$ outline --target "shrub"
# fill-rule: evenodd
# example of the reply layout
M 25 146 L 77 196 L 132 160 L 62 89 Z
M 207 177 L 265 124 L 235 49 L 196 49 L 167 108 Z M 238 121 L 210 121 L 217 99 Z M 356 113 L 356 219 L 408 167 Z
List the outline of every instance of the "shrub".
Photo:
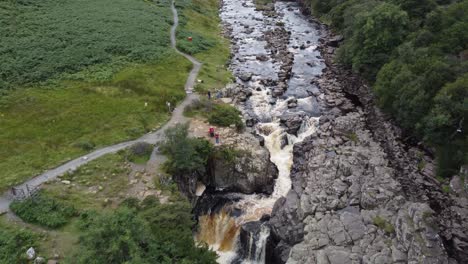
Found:
M 19 1 L 0 1 L 0 34 L 2 38 L 2 45 L 0 49 L 0 66 L 2 73 L 0 80 L 5 83 L 5 87 L 46 80 L 52 77 L 74 73 L 92 65 L 112 64 L 119 61 L 132 62 L 143 62 L 160 58 L 169 47 L 169 39 L 167 34 L 172 16 L 169 7 L 171 2 L 162 0 L 159 6 L 149 1 L 132 1 L 130 5 L 127 0 L 107 0 L 95 1 L 91 0 L 73 1 L 64 1 L 44 0 L 39 2 L 35 1 L 21 1 L 23 4 L 14 4 Z
M 173 263 L 214 264 L 216 255 L 205 247 L 200 248 L 196 246 L 192 236 L 192 228 L 194 224 L 190 210 L 190 204 L 185 200 L 178 199 L 168 204 L 159 204 L 154 197 L 145 199 L 142 203 L 133 209 L 123 206 L 114 211 L 101 213 L 91 211 L 82 214 L 79 223 L 80 233 L 79 242 L 79 248 L 65 263 Z
M 199 53 L 208 50 L 213 47 L 217 44 L 215 39 L 210 38 L 202 36 L 202 35 L 195 32 L 192 32 L 181 30 L 177 32 L 178 43 L 177 41 L 177 48 L 183 52 L 191 55 Z M 188 37 L 192 37 L 192 41 L 187 40 Z
M 141 164 L 147 162 L 150 158 L 154 148 L 151 144 L 144 142 L 138 142 L 130 147 L 128 151 L 126 153 L 126 157 L 129 161 Z
M 214 104 L 210 101 L 205 99 L 200 99 L 202 100 L 195 99 L 191 104 L 187 105 L 184 109 L 184 115 L 188 117 L 192 117 L 198 114 L 204 115 L 212 109 L 213 105 Z
M 35 247 L 39 244 L 37 242 L 38 238 L 35 234 L 29 231 L 25 230 L 15 230 L 8 228 L 4 227 L 0 224 L 0 263 L 27 263 L 26 257 L 25 253 L 29 247 Z
M 140 203 L 139 199 L 134 197 L 131 197 L 124 199 L 120 204 L 121 207 L 126 207 L 132 209 L 139 209 Z
M 94 149 L 95 148 L 95 144 L 91 141 L 83 140 L 84 141 L 80 141 L 74 144 L 74 147 L 80 148 L 86 151 L 90 151 Z
M 230 105 L 226 104 L 215 104 L 213 107 L 212 111 L 209 113 L 208 120 L 211 124 L 222 126 L 226 127 L 234 124 L 239 130 L 243 128 L 244 128 L 244 123 L 243 123 L 241 118 L 240 117 L 241 112 L 234 107 Z
M 395 230 L 393 225 L 381 217 L 379 216 L 377 216 L 373 218 L 373 221 L 374 225 L 375 225 L 386 232 L 387 234 L 391 234 L 394 233 Z
M 181 173 L 199 171 L 203 171 L 205 168 L 212 149 L 212 144 L 206 140 L 188 137 L 188 124 L 178 125 L 166 131 L 166 140 L 160 144 L 160 150 L 169 158 L 165 164 L 168 171 L 172 173 Z
M 221 146 L 214 149 L 214 154 L 213 152 L 214 157 L 222 160 L 229 164 L 231 164 L 235 162 L 237 158 L 241 155 L 241 152 L 238 150 L 227 146 L 221 145 Z
M 61 227 L 69 222 L 70 218 L 77 215 L 77 211 L 74 207 L 56 200 L 47 196 L 43 193 L 39 193 L 36 197 L 31 197 L 21 201 L 14 201 L 10 207 L 13 212 L 26 222 L 37 224 L 47 227 L 54 228 Z

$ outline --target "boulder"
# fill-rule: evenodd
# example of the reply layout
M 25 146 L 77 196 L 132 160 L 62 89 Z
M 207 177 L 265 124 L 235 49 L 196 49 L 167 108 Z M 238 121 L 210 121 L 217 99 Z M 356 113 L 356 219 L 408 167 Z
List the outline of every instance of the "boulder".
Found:
M 270 156 L 266 149 L 261 148 L 261 151 L 250 152 L 246 151 L 238 151 L 239 154 L 231 160 L 227 160 L 223 155 L 215 155 L 209 162 L 208 174 L 204 180 L 205 184 L 212 187 L 228 191 L 239 192 L 247 194 L 258 193 L 262 193 L 271 194 L 273 190 L 275 180 L 278 175 L 278 171 L 275 165 L 270 160 Z M 223 151 L 221 146 L 217 151 Z
M 26 251 L 26 255 L 29 260 L 33 260 L 36 256 L 36 253 L 34 248 L 32 247 L 31 247 Z
M 250 73 L 244 72 L 245 73 L 241 73 L 239 76 L 239 79 L 243 81 L 243 82 L 247 82 L 251 80 L 253 75 L 254 74 Z
M 41 257 L 37 257 L 34 261 L 34 264 L 45 264 L 46 262 L 45 258 Z
M 331 38 L 327 41 L 327 45 L 333 47 L 338 47 L 340 43 L 344 40 L 344 37 L 341 35 L 337 35 Z
M 297 135 L 297 133 L 301 126 L 303 121 L 303 116 L 299 114 L 295 113 L 296 114 L 286 114 L 280 117 L 280 124 L 286 128 L 286 132 L 293 135 Z

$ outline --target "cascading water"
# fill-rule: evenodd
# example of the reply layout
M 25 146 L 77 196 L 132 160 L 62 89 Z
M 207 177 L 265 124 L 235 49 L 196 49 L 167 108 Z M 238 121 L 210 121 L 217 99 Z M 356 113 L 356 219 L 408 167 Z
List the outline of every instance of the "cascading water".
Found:
M 267 17 L 257 10 L 252 0 L 223 0 L 221 15 L 223 23 L 232 30 L 234 54 L 231 64 L 231 69 L 235 76 L 240 76 L 245 73 L 251 73 L 253 77 L 246 83 L 238 79 L 238 83 L 252 88 L 252 96 L 243 104 L 238 106 L 245 116 L 254 117 L 258 122 L 253 129 L 265 138 L 265 147 L 270 151 L 270 159 L 278 167 L 278 176 L 276 180 L 273 193 L 269 196 L 257 194 L 250 195 L 240 194 L 226 194 L 236 197 L 235 202 L 228 203 L 220 212 L 199 216 L 199 232 L 196 239 L 208 243 L 220 256 L 218 263 L 242 263 L 261 264 L 265 263 L 265 248 L 270 231 L 267 225 L 257 222 L 265 215 L 270 215 L 274 205 L 278 198 L 286 196 L 291 187 L 290 172 L 293 160 L 293 146 L 314 133 L 320 112 L 315 96 L 319 96 L 317 87 L 311 84 L 314 79 L 318 77 L 325 66 L 317 49 L 319 34 L 299 11 L 299 7 L 294 3 L 277 2 L 274 7 L 279 15 L 275 17 Z M 294 56 L 291 76 L 288 81 L 284 95 L 275 99 L 272 95 L 271 88 L 261 83 L 278 81 L 281 64 L 274 57 L 271 50 L 266 49 L 265 33 L 283 25 L 286 30 L 290 32 L 288 49 Z M 284 115 L 299 116 L 303 119 L 296 133 L 287 133 L 280 120 Z M 258 55 L 267 55 L 269 59 L 258 60 Z M 289 104 L 294 99 L 294 108 Z M 238 245 L 242 243 L 241 251 Z M 236 254 L 242 251 L 242 255 Z

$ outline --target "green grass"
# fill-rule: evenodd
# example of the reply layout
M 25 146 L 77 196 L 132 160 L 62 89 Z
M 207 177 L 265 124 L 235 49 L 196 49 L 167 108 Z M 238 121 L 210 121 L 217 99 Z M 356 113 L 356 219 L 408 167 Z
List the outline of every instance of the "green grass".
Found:
M 96 65 L 106 65 L 100 68 L 100 72 L 109 70 L 114 63 L 121 64 L 127 62 L 149 62 L 163 57 L 169 46 L 169 29 L 172 19 L 169 0 L 148 1 L 138 0 L 78 0 L 74 1 L 60 0 L 44 0 L 40 1 L 22 0 L 0 1 L 0 34 L 2 38 L 2 44 L 0 48 L 0 67 L 2 71 L 0 78 L 0 92 L 2 87 L 15 87 L 19 85 L 41 81 L 46 81 L 52 77 L 58 78 L 63 74 L 75 73 L 89 66 Z
M 106 202 L 106 199 L 112 199 L 116 200 L 123 199 L 129 187 L 128 175 L 131 169 L 125 166 L 126 155 L 123 152 L 118 154 L 109 154 L 88 163 L 78 168 L 75 172 L 65 174 L 61 179 L 70 181 L 74 185 L 66 185 L 60 182 L 54 182 L 46 185 L 44 191 L 48 196 L 62 201 L 66 204 L 73 205 L 81 209 L 102 209 L 109 206 L 109 202 Z
M 4 190 L 8 187 L 17 184 L 46 169 L 54 167 L 74 157 L 89 152 L 92 146 L 99 147 L 138 137 L 152 129 L 157 128 L 169 118 L 165 104 L 166 100 L 174 104 L 186 96 L 183 88 L 187 74 L 191 67 L 190 62 L 178 55 L 172 54 L 158 63 L 142 65 L 135 64 L 120 71 L 108 82 L 98 82 L 62 81 L 59 89 L 53 89 L 48 86 L 14 90 L 0 100 L 0 179 L 0 190 Z
M 204 82 L 196 85 L 196 91 L 203 94 L 209 90 L 213 91 L 223 87 L 232 80 L 232 76 L 227 67 L 230 55 L 230 50 L 229 41 L 222 36 L 222 29 L 220 25 L 220 20 L 218 16 L 219 1 L 215 0 L 185 0 L 187 1 L 177 2 L 178 6 L 184 10 L 179 12 L 181 20 L 180 29 L 178 36 L 178 47 L 184 50 L 190 51 L 197 59 L 203 63 L 198 79 L 200 79 Z M 189 42 L 186 37 L 190 35 L 193 36 L 193 41 Z M 192 46 L 197 46 L 194 48 L 189 48 Z

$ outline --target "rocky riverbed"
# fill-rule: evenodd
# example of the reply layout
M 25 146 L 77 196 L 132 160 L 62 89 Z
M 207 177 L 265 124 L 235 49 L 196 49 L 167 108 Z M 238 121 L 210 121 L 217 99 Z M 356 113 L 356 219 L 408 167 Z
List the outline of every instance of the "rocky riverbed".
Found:
M 424 149 L 404 142 L 401 131 L 377 109 L 368 86 L 355 75 L 333 63 L 334 54 L 342 38 L 329 35 L 325 26 L 303 14 L 300 4 L 289 2 L 278 2 L 259 11 L 251 0 L 224 0 L 221 16 L 232 45 L 231 69 L 237 80 L 222 92 L 243 112 L 249 136 L 241 136 L 240 145 L 258 151 L 262 157 L 268 157 L 277 169 L 268 169 L 273 173 L 250 173 L 247 165 L 243 170 L 245 178 L 240 177 L 241 186 L 233 179 L 239 177 L 219 169 L 211 184 L 215 188 L 226 184 L 232 188 L 209 192 L 200 198 L 196 209 L 200 225 L 197 239 L 206 242 L 221 254 L 219 263 L 466 263 L 468 248 L 467 231 L 468 202 L 462 179 L 455 177 L 452 184 L 454 192 L 450 195 L 443 192 L 439 183 L 434 178 L 434 162 Z M 259 185 L 247 186 L 255 181 L 274 188 L 261 189 Z M 260 163 L 272 167 L 262 158 Z
M 434 162 L 422 146 L 417 147 L 404 141 L 401 130 L 376 108 L 370 88 L 357 76 L 333 62 L 336 48 L 343 38 L 329 35 L 326 27 L 314 20 L 315 27 L 321 28 L 322 36 L 319 48 L 325 60 L 327 67 L 316 83 L 324 97 L 322 102 L 324 109 L 316 135 L 305 140 L 294 147 L 294 163 L 291 174 L 292 188 L 287 197 L 277 202 L 271 220 L 273 245 L 272 262 L 283 263 L 379 263 L 468 263 L 468 240 L 468 196 L 459 176 L 453 177 L 451 194 L 444 193 L 439 182 L 435 178 Z

